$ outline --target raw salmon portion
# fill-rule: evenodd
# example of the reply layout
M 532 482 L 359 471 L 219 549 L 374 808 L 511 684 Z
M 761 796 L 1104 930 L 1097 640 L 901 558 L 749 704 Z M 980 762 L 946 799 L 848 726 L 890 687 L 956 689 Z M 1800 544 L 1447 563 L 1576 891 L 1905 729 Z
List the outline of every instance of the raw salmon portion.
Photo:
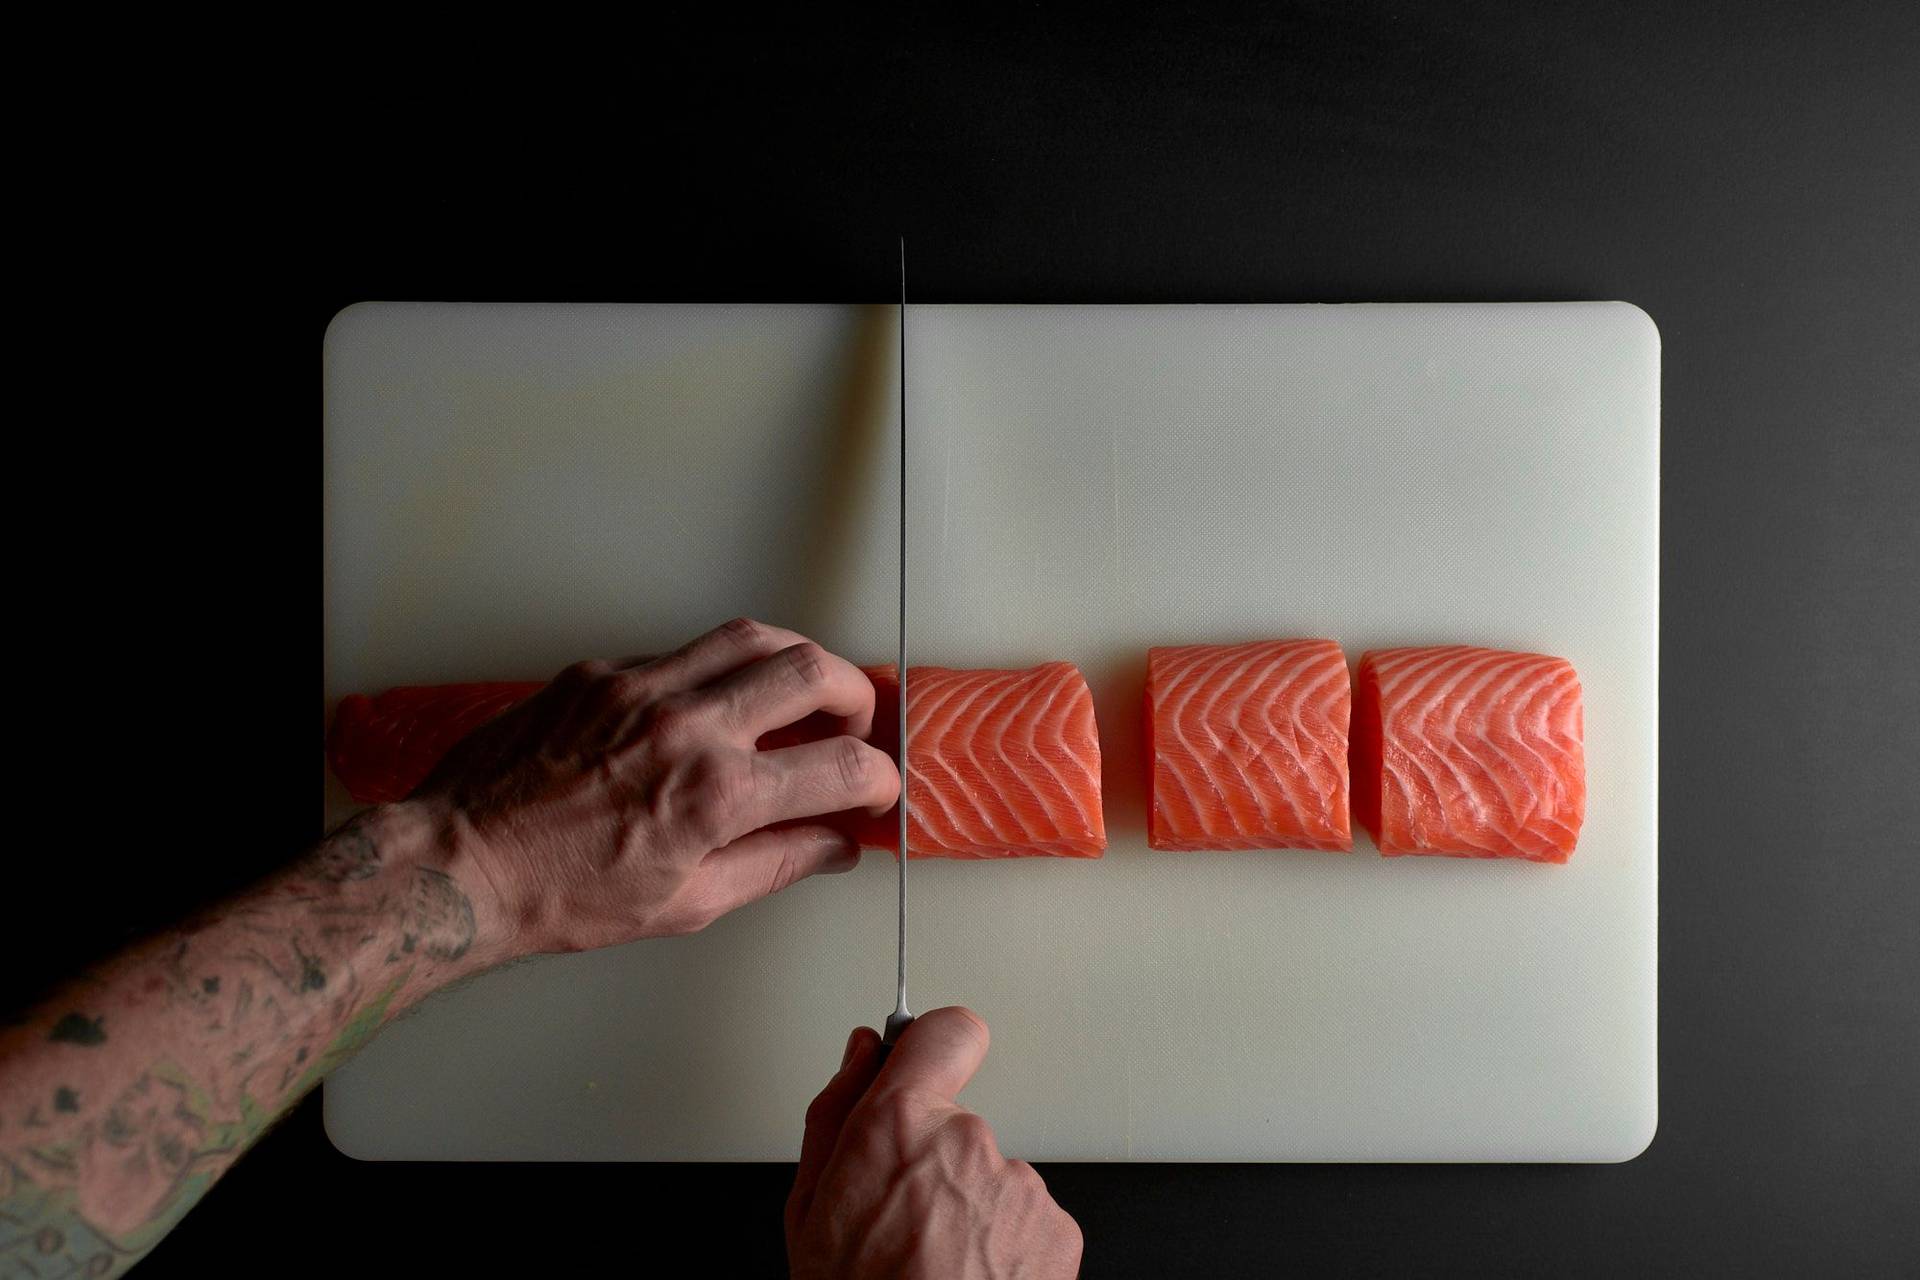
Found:
M 1149 846 L 1163 850 L 1236 850 L 1284 848 L 1347 851 L 1352 848 L 1348 792 L 1349 675 L 1342 649 L 1330 640 L 1298 639 L 1239 644 L 1156 647 L 1149 651 L 1146 701 L 1150 759 Z
M 1099 856 L 1105 848 L 1098 739 L 1091 693 L 1075 665 L 1052 663 L 1022 671 L 911 668 L 909 791 L 909 852 L 915 857 Z M 357 694 L 341 702 L 327 746 L 334 770 L 356 800 L 375 804 L 405 798 L 464 735 L 543 687 L 536 682 L 395 688 L 372 699 Z M 864 669 L 877 690 L 873 743 L 898 759 L 898 680 L 891 665 Z M 839 723 L 820 715 L 762 737 L 761 748 L 774 749 L 840 732 Z M 880 819 L 857 815 L 848 818 L 863 846 L 894 849 L 898 822 L 896 811 Z
M 364 803 L 387 803 L 403 799 L 422 783 L 453 746 L 478 727 L 545 687 L 539 682 L 494 682 L 392 688 L 374 698 L 355 693 L 339 703 L 326 745 L 333 770 L 355 800 Z
M 1099 857 L 1106 847 L 1101 784 L 1101 757 L 1092 695 L 1080 670 L 1071 663 L 1055 662 L 1023 670 L 959 669 L 915 667 L 909 669 L 908 843 L 910 856 L 977 859 L 1016 856 Z M 890 667 L 871 672 L 880 695 L 876 725 L 897 714 L 898 686 Z M 897 843 L 897 813 L 862 828 L 862 843 L 892 849 Z M 875 743 L 897 753 L 897 741 L 883 741 L 876 731 Z
M 1383 855 L 1430 854 L 1565 863 L 1574 850 L 1584 814 L 1585 784 L 1581 687 L 1572 664 L 1558 657 L 1457 646 L 1378 650 L 1363 655 L 1357 671 L 1353 763 L 1355 816 L 1373 833 Z

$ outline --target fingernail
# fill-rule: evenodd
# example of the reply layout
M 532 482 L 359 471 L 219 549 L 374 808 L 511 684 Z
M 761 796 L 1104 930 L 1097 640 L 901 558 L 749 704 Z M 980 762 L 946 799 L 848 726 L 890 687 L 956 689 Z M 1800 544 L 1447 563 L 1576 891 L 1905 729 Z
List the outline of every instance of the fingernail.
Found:
M 840 1064 L 842 1071 L 851 1063 L 860 1040 L 860 1030 L 856 1028 L 850 1035 L 843 1053 L 843 1058 Z

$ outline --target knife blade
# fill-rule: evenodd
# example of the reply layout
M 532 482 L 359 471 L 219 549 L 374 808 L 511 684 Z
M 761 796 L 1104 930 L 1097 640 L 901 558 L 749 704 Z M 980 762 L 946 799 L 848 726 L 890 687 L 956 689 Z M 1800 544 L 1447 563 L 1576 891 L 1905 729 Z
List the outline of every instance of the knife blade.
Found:
M 899 369 L 899 596 L 897 654 L 900 789 L 898 809 L 896 1006 L 885 1022 L 882 1038 L 882 1053 L 889 1049 L 915 1018 L 908 1008 L 906 986 L 907 928 L 906 868 L 908 860 L 908 733 L 907 712 L 908 684 L 906 608 L 907 568 L 907 529 L 906 345 L 907 299 L 905 241 L 900 238 Z

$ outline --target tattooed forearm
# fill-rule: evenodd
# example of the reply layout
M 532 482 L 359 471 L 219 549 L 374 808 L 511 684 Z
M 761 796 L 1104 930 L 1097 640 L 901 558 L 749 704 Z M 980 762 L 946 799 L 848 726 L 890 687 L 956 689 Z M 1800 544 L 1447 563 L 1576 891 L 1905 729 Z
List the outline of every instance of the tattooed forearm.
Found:
M 293 867 L 190 926 L 131 948 L 83 983 L 0 1029 L 0 1280 L 14 1275 L 114 1275 L 144 1254 L 274 1119 L 370 1037 L 391 1013 L 473 968 L 476 911 L 458 875 L 427 862 L 434 847 L 402 807 L 350 824 Z

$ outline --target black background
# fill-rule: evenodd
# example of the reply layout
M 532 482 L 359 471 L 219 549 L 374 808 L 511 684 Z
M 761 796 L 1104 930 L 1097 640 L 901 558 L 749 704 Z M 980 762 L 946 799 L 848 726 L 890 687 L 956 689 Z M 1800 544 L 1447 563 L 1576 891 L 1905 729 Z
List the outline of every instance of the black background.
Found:
M 1027 7 L 1010 15 L 657 19 L 637 32 L 512 33 L 504 51 L 461 33 L 340 32 L 305 111 L 180 85 L 178 133 L 131 118 L 92 243 L 159 272 L 136 299 L 123 376 L 49 378 L 63 356 L 17 376 L 57 393 L 49 432 L 78 456 L 62 515 L 27 541 L 19 583 L 47 618 L 20 694 L 50 753 L 31 781 L 58 823 L 28 826 L 8 864 L 7 987 L 30 990 L 117 939 L 285 859 L 314 835 L 319 639 L 319 339 L 332 312 L 355 299 L 885 300 L 894 288 L 894 235 L 909 236 L 919 301 L 1631 300 L 1664 335 L 1660 1132 L 1646 1155 L 1621 1167 L 1048 1166 L 1049 1186 L 1086 1229 L 1086 1275 L 1263 1274 L 1294 1264 L 1333 1274 L 1911 1274 L 1920 1261 L 1920 997 L 1920 645 L 1920 21 L 1912 4 L 1573 6 L 1284 5 L 1202 20 L 1170 9 L 1143 25 Z M 251 1153 L 144 1265 L 148 1273 L 244 1274 L 291 1265 L 362 1273 L 638 1271 L 686 1246 L 716 1275 L 777 1273 L 787 1166 L 380 1166 L 340 1157 L 321 1133 L 316 1094 Z M 95 523 L 140 532 L 105 559 L 77 547 Z M 69 309 L 44 350 L 101 340 Z M 259 125 L 277 133 L 263 151 L 234 132 Z

